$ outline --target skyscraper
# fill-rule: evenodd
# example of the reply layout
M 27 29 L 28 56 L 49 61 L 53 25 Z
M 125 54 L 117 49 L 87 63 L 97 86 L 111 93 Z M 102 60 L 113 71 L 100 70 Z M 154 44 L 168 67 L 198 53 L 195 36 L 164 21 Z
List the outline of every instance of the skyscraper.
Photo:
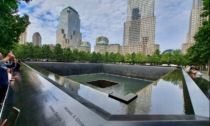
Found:
M 19 38 L 19 44 L 25 44 L 26 43 L 27 35 L 27 27 L 26 30 L 22 33 L 21 34 Z
M 76 10 L 69 6 L 61 11 L 59 19 L 59 28 L 56 33 L 56 43 L 61 45 L 62 48 L 73 48 L 71 49 L 78 48 L 80 46 L 81 42 L 80 24 L 80 21 L 78 12 Z
M 184 54 L 188 51 L 186 50 L 193 45 L 194 45 L 195 42 L 194 37 L 194 36 L 198 30 L 199 27 L 202 26 L 202 17 L 201 19 L 200 15 L 202 12 L 202 0 L 193 0 L 193 6 L 190 17 L 190 21 L 189 32 L 187 34 L 186 39 L 186 43 L 183 43 L 182 47 L 182 51 Z
M 127 17 L 126 21 L 124 25 L 124 45 L 127 46 L 132 45 L 145 43 L 148 44 L 154 44 L 155 42 L 155 25 L 154 6 L 154 0 L 129 0 L 128 2 Z
M 39 32 L 35 32 L 33 35 L 32 39 L 33 45 L 41 46 L 41 34 L 40 36 Z
M 124 24 L 124 41 L 123 45 L 120 50 L 121 54 L 125 55 L 127 53 L 142 53 L 146 55 L 152 55 L 155 51 L 159 49 L 159 45 L 157 44 L 155 44 L 155 28 L 156 18 L 154 15 L 154 7 L 155 3 L 154 0 L 128 0 L 127 18 L 125 23 Z

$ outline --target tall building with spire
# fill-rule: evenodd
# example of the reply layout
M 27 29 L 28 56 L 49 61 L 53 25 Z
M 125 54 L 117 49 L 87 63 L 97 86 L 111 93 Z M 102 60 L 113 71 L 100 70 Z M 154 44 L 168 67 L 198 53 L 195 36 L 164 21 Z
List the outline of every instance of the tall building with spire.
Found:
M 200 17 L 200 16 L 202 12 L 202 0 L 193 0 L 193 6 L 190 17 L 190 21 L 189 32 L 187 34 L 186 38 L 186 42 L 182 44 L 182 53 L 186 54 L 184 53 L 186 53 L 188 48 L 195 44 L 194 36 L 198 31 L 199 27 L 202 26 L 202 21 L 204 19 Z
M 76 10 L 69 6 L 61 11 L 59 19 L 59 28 L 56 33 L 56 43 L 61 45 L 62 48 L 69 48 L 73 49 L 78 48 L 81 44 L 82 36 L 81 38 L 80 27 L 80 20 L 78 12 Z

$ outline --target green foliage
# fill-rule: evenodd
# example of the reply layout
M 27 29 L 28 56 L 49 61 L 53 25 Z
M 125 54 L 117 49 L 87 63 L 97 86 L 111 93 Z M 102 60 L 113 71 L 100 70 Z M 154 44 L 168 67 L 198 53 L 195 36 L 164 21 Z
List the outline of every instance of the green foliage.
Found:
M 146 63 L 148 58 L 147 57 L 146 55 L 139 53 L 137 53 L 135 57 L 135 62 L 138 63 L 143 64 L 141 63 Z
M 175 70 L 171 73 L 170 73 L 162 78 L 163 80 L 168 81 L 169 81 L 175 85 L 179 85 L 181 80 L 182 80 L 182 74 L 180 70 Z
M 49 45 L 43 45 L 42 48 L 38 47 L 40 46 L 36 47 L 39 51 L 40 48 L 41 50 L 41 55 L 40 53 L 38 57 L 40 58 L 46 59 L 48 59 L 46 60 L 51 59 L 52 55 L 52 52 Z M 36 50 L 36 52 L 37 52 L 37 51 Z
M 104 56 L 104 60 L 105 62 L 109 62 L 110 61 L 109 57 L 109 53 L 107 51 Z
M 160 63 L 161 61 L 162 65 L 163 63 L 170 64 L 171 62 L 171 54 L 169 53 L 165 53 L 161 55 Z
M 172 55 L 171 56 L 171 62 L 178 65 L 183 64 L 184 60 L 184 56 L 182 54 L 180 50 L 174 50 Z
M 54 58 L 58 61 L 62 61 L 63 60 L 62 53 L 63 55 L 63 51 L 60 44 L 56 44 L 55 48 L 54 49 L 54 53 L 53 51 L 54 55 Z
M 207 64 L 207 63 L 210 58 L 210 34 L 209 36 L 210 30 L 210 1 L 208 0 L 203 0 L 203 6 L 204 4 L 203 11 L 202 15 L 200 16 L 204 18 L 203 25 L 203 26 L 199 28 L 199 31 L 195 34 L 194 38 L 196 42 L 193 46 L 189 48 L 186 55 L 188 59 L 190 64 L 194 64 L 201 65 Z
M 96 62 L 94 63 L 98 62 L 99 59 L 98 58 L 97 53 L 93 52 L 91 56 L 91 62 Z
M 73 59 L 73 52 L 69 49 L 71 48 L 65 48 L 67 49 L 63 49 L 63 60 L 66 62 L 72 61 Z
M 43 58 L 41 57 L 47 54 L 42 53 L 42 48 L 39 46 L 34 46 L 34 53 L 35 51 L 34 55 L 34 59 L 37 59 L 35 60 L 39 59 Z M 45 57 L 47 57 L 46 55 Z
M 82 62 L 93 62 L 97 63 L 101 62 L 106 63 L 106 62 L 113 63 L 118 63 L 122 62 L 131 63 L 137 63 L 141 64 L 150 63 L 153 65 L 157 65 L 160 63 L 166 63 L 170 64 L 171 63 L 176 64 L 178 65 L 183 64 L 184 57 L 180 52 L 179 50 L 175 50 L 172 54 L 167 53 L 162 55 L 161 56 L 157 50 L 152 56 L 147 56 L 143 54 L 139 53 L 135 54 L 136 53 L 128 54 L 124 56 L 119 53 L 108 53 L 102 54 L 94 52 L 93 53 L 81 51 L 76 50 L 75 48 L 73 51 L 69 48 L 62 49 L 60 44 L 57 44 L 54 49 L 50 49 L 50 45 L 43 45 L 42 47 L 36 46 L 35 47 L 32 43 L 28 43 L 24 45 L 15 45 L 15 49 L 13 51 L 17 58 L 25 60 L 27 59 L 36 60 L 48 60 L 62 62 L 75 62 L 73 61 Z
M 136 55 L 134 51 L 131 55 L 131 61 L 133 65 L 135 63 L 135 59 Z
M 123 57 L 120 53 L 116 53 L 115 62 L 122 62 L 123 61 Z
M 128 53 L 127 53 L 124 58 L 124 61 L 127 63 L 131 63 L 132 61 L 132 55 Z
M 18 10 L 18 3 L 21 1 L 19 0 L 0 0 L 0 37 L 0 51 L 7 52 L 12 49 L 15 44 L 16 43 L 20 40 L 19 39 L 20 34 L 24 32 L 26 28 L 29 24 L 29 16 L 27 15 L 21 16 L 17 14 Z M 22 0 L 28 2 L 30 1 L 28 0 Z
M 111 62 L 115 63 L 116 61 L 116 53 L 115 55 L 112 51 L 109 56 L 110 60 L 110 62 Z

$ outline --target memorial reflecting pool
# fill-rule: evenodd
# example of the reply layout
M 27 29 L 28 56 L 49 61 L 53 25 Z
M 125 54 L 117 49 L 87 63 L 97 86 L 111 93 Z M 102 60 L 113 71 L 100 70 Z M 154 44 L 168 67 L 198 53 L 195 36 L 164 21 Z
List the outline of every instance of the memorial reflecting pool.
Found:
M 184 90 L 181 70 L 175 70 L 165 76 L 159 80 L 155 81 L 144 80 L 136 78 L 126 77 L 122 76 L 103 73 L 90 74 L 67 76 L 63 77 L 40 68 L 33 66 L 31 66 L 43 74 L 44 74 L 49 78 L 60 84 L 69 91 L 74 91 L 69 94 L 76 94 L 95 105 L 109 113 L 116 114 L 130 114 L 134 115 L 139 114 L 172 114 L 185 115 L 194 113 L 186 90 Z M 118 93 L 124 95 L 131 93 L 136 93 L 139 97 L 130 103 L 131 104 L 125 105 L 125 104 L 110 98 L 109 99 L 107 95 L 112 92 Z M 101 88 L 87 83 L 87 82 L 97 80 L 102 80 L 100 79 L 108 80 L 119 83 L 119 84 L 105 88 Z M 104 94 L 103 93 L 105 93 L 105 97 L 99 96 Z
M 12 107 L 16 107 L 21 111 L 16 126 L 60 126 L 58 125 L 67 126 L 129 126 L 146 125 L 150 126 L 157 125 L 174 126 L 187 124 L 191 126 L 202 125 L 209 126 L 209 116 L 205 113 L 209 109 L 205 106 L 199 107 L 196 103 L 196 101 L 191 102 L 193 98 L 192 95 L 196 94 L 197 97 L 200 92 L 196 91 L 188 90 L 192 84 L 188 77 L 184 82 L 182 69 L 171 68 L 153 67 L 129 65 L 90 64 L 58 63 L 36 63 L 32 64 L 28 63 L 30 66 L 23 64 L 21 67 L 21 72 L 18 74 L 20 78 L 10 85 L 3 107 L 0 114 L 0 122 L 7 118 Z M 128 104 L 108 96 L 111 91 L 123 96 L 129 93 L 132 93 L 139 96 Z M 98 86 L 95 80 L 105 80 L 106 86 L 102 85 Z M 88 82 L 94 82 L 94 83 L 88 85 Z M 205 108 L 205 112 L 199 109 Z M 201 97 L 195 99 L 199 101 Z M 186 84 L 187 80 L 191 83 Z M 208 104 L 204 102 L 198 102 Z M 198 106 L 193 106 L 195 104 Z

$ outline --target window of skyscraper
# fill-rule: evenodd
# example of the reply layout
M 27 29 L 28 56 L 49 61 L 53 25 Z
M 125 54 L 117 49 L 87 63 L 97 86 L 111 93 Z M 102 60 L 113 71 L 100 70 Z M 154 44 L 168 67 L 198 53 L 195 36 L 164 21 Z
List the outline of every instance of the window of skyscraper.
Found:
M 134 8 L 132 11 L 132 20 L 135 20 L 140 19 L 139 8 Z

